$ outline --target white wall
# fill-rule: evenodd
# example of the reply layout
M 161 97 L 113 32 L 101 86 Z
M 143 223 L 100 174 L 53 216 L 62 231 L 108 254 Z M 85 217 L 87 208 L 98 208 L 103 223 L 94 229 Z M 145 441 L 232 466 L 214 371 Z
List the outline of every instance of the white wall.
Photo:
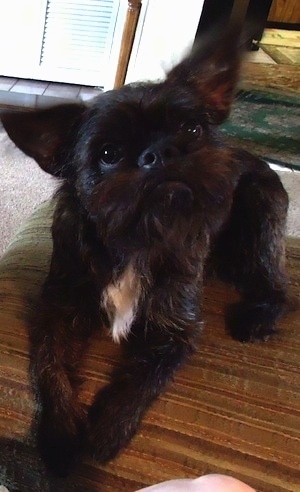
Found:
M 176 63 L 193 43 L 203 6 L 204 0 L 143 0 L 141 13 L 128 70 L 126 81 L 127 83 L 139 80 L 147 80 L 160 78 L 164 76 L 166 69 L 168 69 Z
M 45 13 L 46 4 L 46 0 L 0 0 L 0 71 L 1 75 L 14 75 L 14 70 L 19 70 L 21 76 L 27 77 L 38 63 L 41 49 L 44 20 L 43 18 Z

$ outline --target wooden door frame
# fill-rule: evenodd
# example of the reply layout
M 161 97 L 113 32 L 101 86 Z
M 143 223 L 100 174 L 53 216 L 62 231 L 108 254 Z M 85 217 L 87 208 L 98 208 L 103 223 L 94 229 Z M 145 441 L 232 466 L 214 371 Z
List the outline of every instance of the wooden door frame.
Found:
M 127 72 L 130 57 L 135 36 L 138 22 L 142 5 L 142 0 L 128 0 L 128 4 L 124 28 L 122 36 L 121 45 L 117 68 L 114 84 L 114 88 L 118 88 L 124 84 Z

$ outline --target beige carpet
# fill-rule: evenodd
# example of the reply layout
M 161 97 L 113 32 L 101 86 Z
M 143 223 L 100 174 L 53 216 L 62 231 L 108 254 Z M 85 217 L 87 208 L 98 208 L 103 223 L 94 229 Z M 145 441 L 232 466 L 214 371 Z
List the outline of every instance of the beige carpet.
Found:
M 0 256 L 2 255 L 16 231 L 28 216 L 30 216 L 36 207 L 51 196 L 57 185 L 57 181 L 49 175 L 42 171 L 40 169 L 33 159 L 26 157 L 10 140 L 0 126 L 0 207 L 1 225 L 0 248 Z M 293 172 L 279 171 L 283 183 L 288 191 L 290 198 L 290 209 L 289 214 L 287 235 L 294 236 L 300 237 L 300 172 Z
M 2 127 L 0 127 L 0 210 L 1 224 L 0 247 L 0 256 L 2 255 L 16 231 L 28 216 L 30 216 L 35 208 L 42 202 L 52 195 L 57 185 L 56 180 L 41 170 L 34 160 L 24 155 L 11 141 L 7 136 Z

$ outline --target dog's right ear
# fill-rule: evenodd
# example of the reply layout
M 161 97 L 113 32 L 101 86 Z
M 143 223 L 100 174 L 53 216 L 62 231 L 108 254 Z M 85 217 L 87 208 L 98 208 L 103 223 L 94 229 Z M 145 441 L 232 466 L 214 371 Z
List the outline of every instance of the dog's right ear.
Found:
M 67 167 L 64 162 L 64 156 L 68 150 L 68 146 L 73 134 L 81 120 L 83 114 L 86 108 L 84 104 L 71 103 L 69 104 L 64 104 L 41 110 L 27 111 L 19 111 L 3 113 L 0 116 L 4 127 L 12 141 L 25 153 L 29 156 L 34 158 L 43 170 L 57 177 L 67 177 L 68 173 Z
M 190 54 L 169 72 L 166 81 L 170 86 L 181 87 L 192 92 L 196 97 L 195 101 L 198 101 L 201 105 L 209 123 L 216 125 L 220 124 L 225 121 L 229 115 L 237 84 L 242 55 L 245 50 L 244 43 L 244 38 L 241 34 L 239 25 L 233 24 L 228 28 L 221 28 L 215 29 L 201 39 L 195 45 Z

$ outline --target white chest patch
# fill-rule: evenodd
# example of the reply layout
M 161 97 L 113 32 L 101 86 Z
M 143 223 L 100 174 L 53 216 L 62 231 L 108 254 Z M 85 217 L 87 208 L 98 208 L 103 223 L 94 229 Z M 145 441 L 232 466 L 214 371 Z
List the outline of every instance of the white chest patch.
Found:
M 131 326 L 136 314 L 139 298 L 140 298 L 141 290 L 140 282 L 131 264 L 130 264 L 116 281 L 108 285 L 103 294 L 103 305 L 107 312 L 110 320 L 111 326 L 112 338 L 116 343 L 120 343 L 121 339 L 127 337 L 130 331 Z

